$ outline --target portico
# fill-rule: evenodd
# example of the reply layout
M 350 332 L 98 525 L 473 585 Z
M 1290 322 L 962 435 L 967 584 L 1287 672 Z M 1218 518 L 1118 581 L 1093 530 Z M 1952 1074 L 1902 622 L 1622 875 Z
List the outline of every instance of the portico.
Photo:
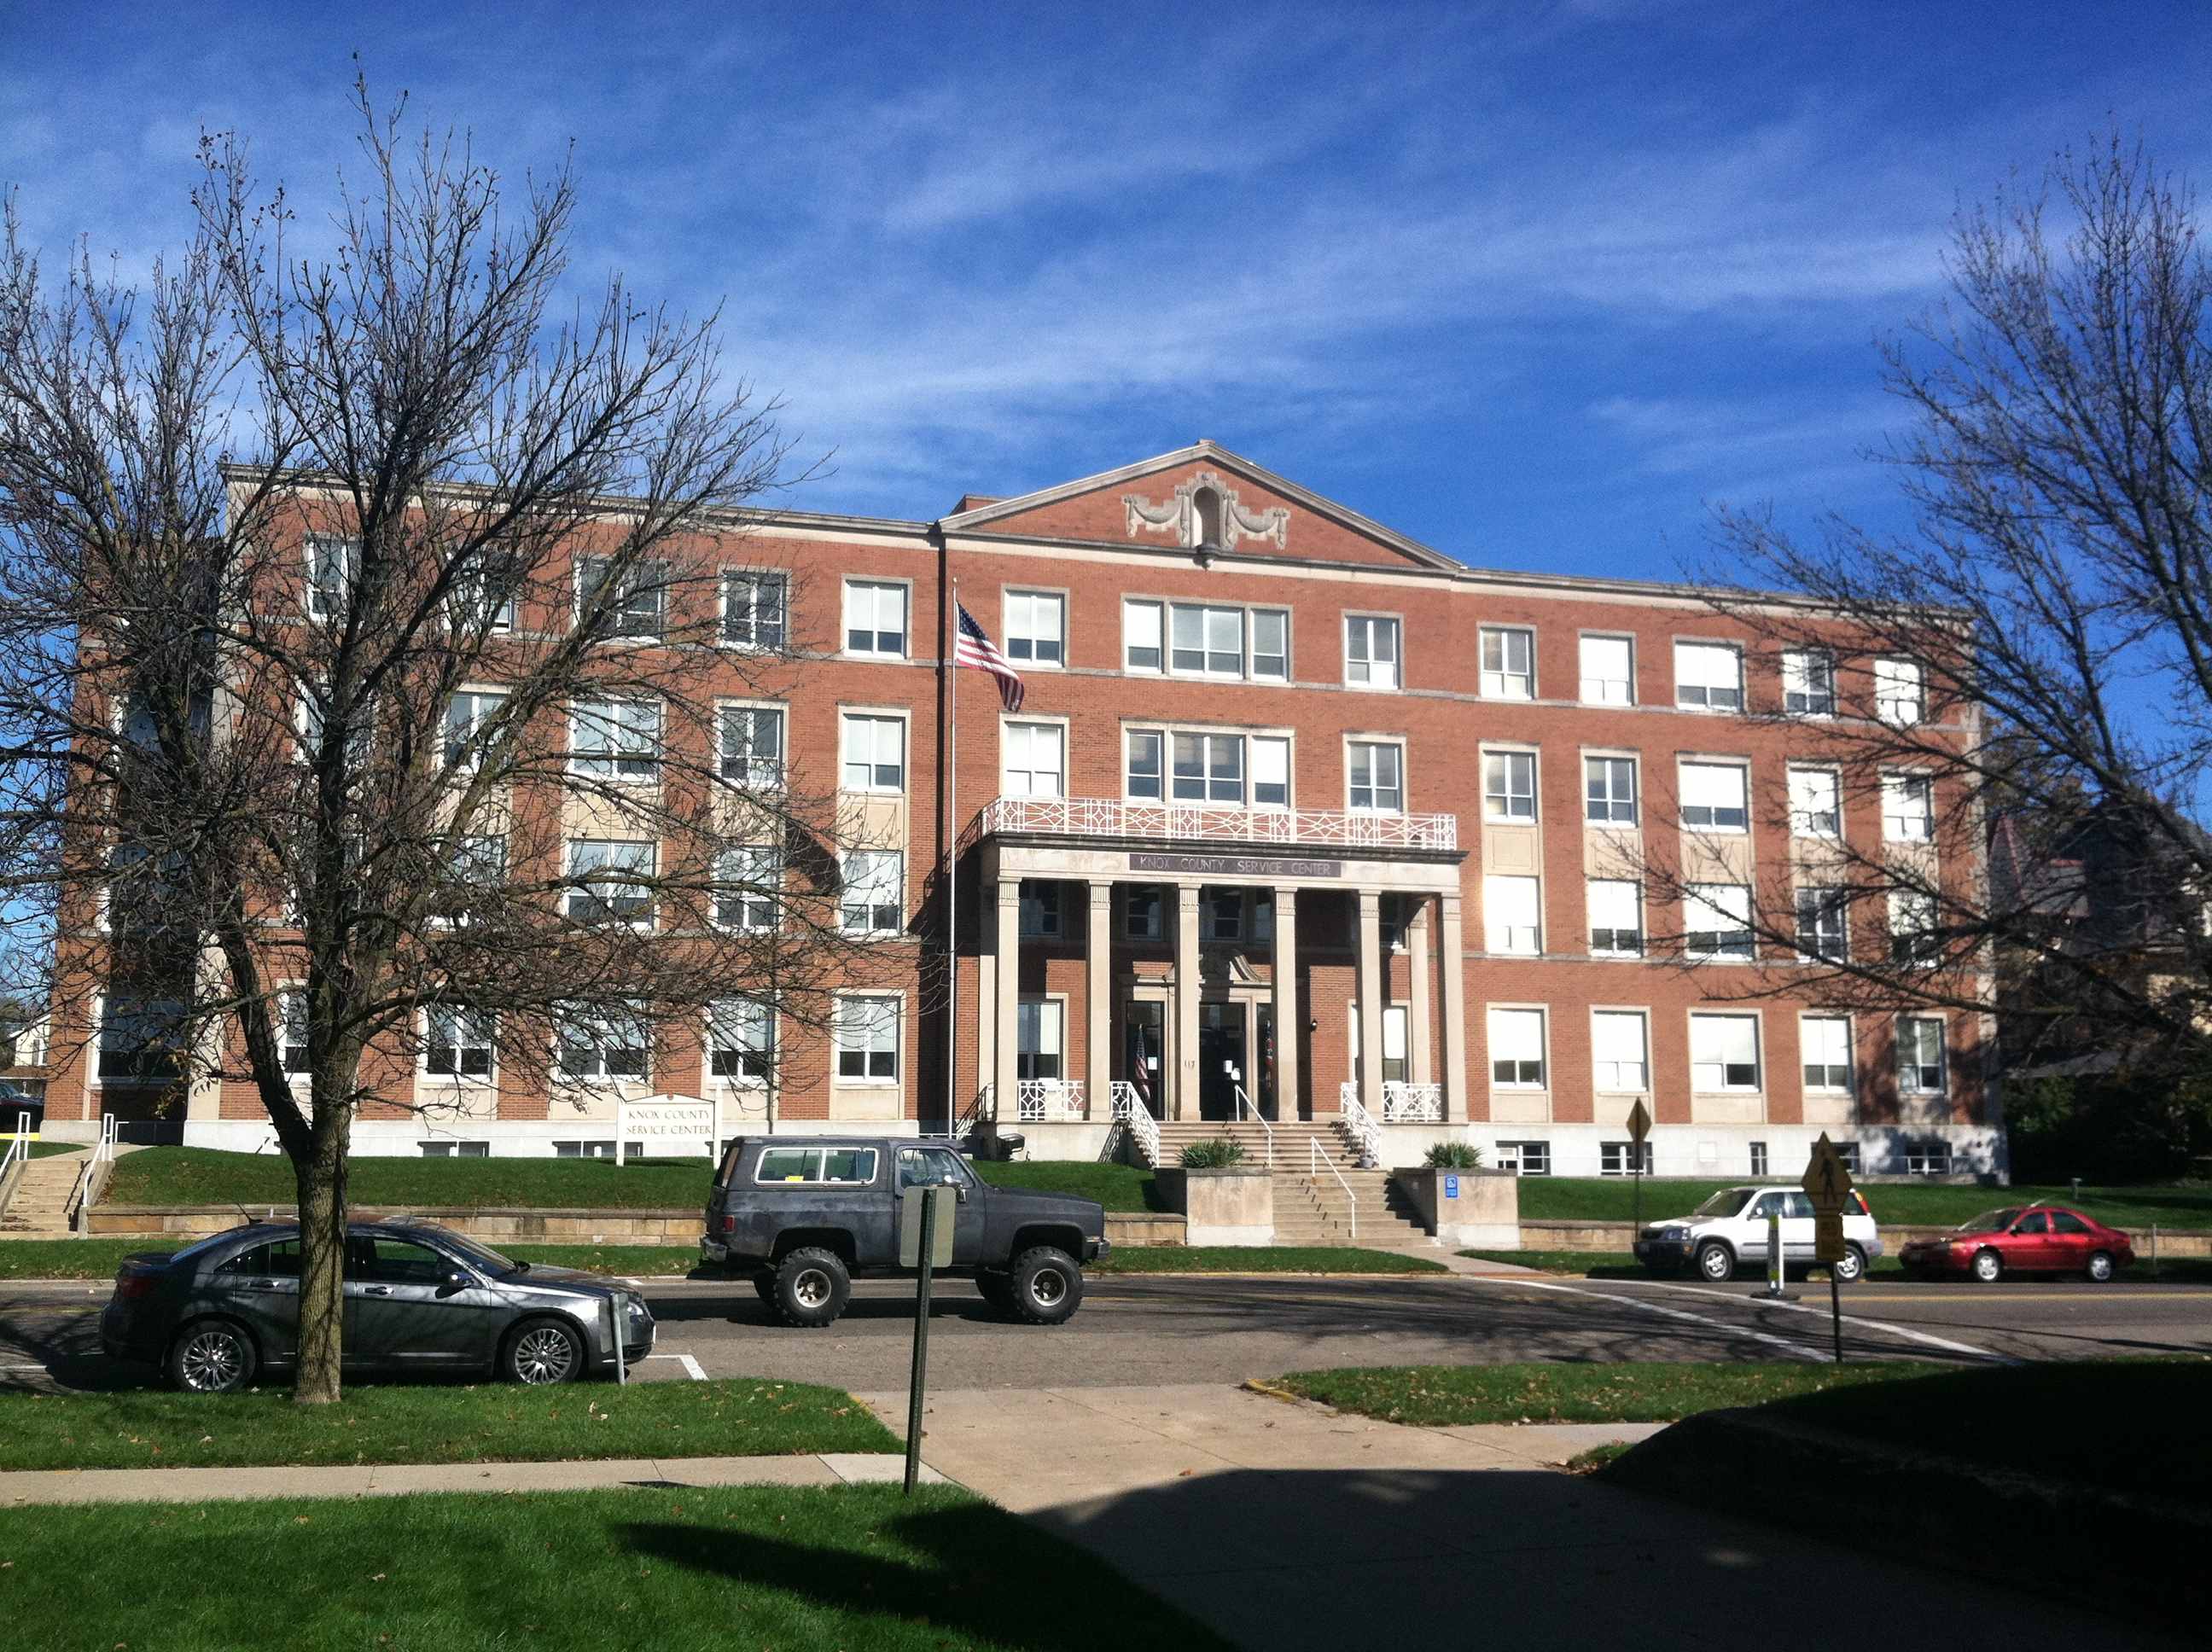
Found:
M 979 1076 L 1001 1121 L 1105 1120 L 1138 1105 L 1162 1119 L 1334 1116 L 1350 1098 L 1379 1121 L 1389 1112 L 1449 1122 L 1468 1118 L 1459 851 L 1455 817 L 1183 807 L 1097 799 L 1000 798 L 976 815 L 962 841 L 980 878 L 986 924 L 980 966 Z M 1348 976 L 1358 1034 L 1326 1028 L 1304 991 L 1308 976 L 1328 977 L 1330 1015 L 1340 1016 Z M 1059 916 L 1079 912 L 1082 926 L 1079 975 Z M 1403 953 L 1407 1002 L 1390 1002 L 1393 952 Z M 1042 975 L 1024 945 L 1043 947 L 1058 975 Z M 1080 1071 L 1061 1058 L 1080 1022 Z M 1079 991 L 1038 993 L 1038 980 L 1079 984 Z

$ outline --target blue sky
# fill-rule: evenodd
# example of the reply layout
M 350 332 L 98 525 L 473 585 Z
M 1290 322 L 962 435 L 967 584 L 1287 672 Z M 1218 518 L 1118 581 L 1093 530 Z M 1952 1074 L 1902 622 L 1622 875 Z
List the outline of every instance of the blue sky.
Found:
M 1898 417 L 1878 390 L 1873 340 L 1936 299 L 1952 209 L 2115 118 L 2170 165 L 2204 176 L 2212 15 L 2198 6 L 1583 4 L 1437 8 L 299 6 L 91 7 L 0 0 L 0 167 L 35 235 L 57 251 L 80 232 L 131 270 L 182 239 L 195 134 L 203 125 L 246 131 L 263 171 L 317 198 L 349 155 L 349 54 L 358 50 L 377 93 L 410 92 L 416 115 L 470 130 L 479 154 L 515 178 L 574 149 L 584 197 L 574 245 L 580 278 L 618 267 L 647 295 L 723 313 L 732 366 L 787 402 L 787 427 L 834 466 L 787 500 L 802 507 L 933 518 L 964 490 L 1011 495 L 1208 436 L 1452 554 L 1480 565 L 1668 577 L 1702 556 L 1708 501 L 1770 501 L 1793 519 L 1826 505 L 1880 521 L 1893 509 L 1892 480 L 1856 456 Z

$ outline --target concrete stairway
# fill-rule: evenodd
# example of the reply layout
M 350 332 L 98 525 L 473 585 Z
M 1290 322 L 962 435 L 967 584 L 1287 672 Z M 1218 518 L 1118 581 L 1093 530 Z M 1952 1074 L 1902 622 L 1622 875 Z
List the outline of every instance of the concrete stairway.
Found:
M 1429 1243 L 1429 1237 L 1385 1171 L 1356 1169 L 1354 1157 L 1334 1121 L 1273 1122 L 1273 1196 L 1276 1243 L 1287 1246 L 1351 1245 L 1386 1248 Z M 1268 1135 L 1258 1124 L 1247 1121 L 1163 1121 L 1159 1127 L 1163 1162 L 1172 1167 L 1187 1145 L 1226 1137 L 1244 1147 L 1246 1166 L 1266 1166 Z M 1312 1144 L 1318 1144 L 1322 1163 L 1316 1165 Z M 1355 1238 L 1352 1202 L 1356 1200 L 1358 1221 Z
M 68 1237 L 70 1232 L 65 1218 L 65 1204 L 89 1153 L 76 1153 L 29 1159 L 3 1212 L 0 1212 L 0 1235 L 10 1238 Z

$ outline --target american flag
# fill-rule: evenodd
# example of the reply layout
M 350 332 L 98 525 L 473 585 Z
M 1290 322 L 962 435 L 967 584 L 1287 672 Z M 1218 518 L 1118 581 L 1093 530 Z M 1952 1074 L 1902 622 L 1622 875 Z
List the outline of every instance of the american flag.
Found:
M 983 671 L 996 677 L 1005 710 L 1017 713 L 1024 703 L 1024 691 L 1022 677 L 962 604 L 957 606 L 957 633 L 954 664 Z

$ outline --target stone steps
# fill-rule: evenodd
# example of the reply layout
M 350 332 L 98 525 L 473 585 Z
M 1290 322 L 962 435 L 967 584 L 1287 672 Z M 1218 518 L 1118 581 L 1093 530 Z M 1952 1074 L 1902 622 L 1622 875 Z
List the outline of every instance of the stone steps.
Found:
M 69 1236 L 70 1231 L 66 1220 L 67 1204 L 85 1159 L 82 1155 L 64 1155 L 27 1161 L 4 1212 L 0 1213 L 0 1232 L 16 1238 Z

